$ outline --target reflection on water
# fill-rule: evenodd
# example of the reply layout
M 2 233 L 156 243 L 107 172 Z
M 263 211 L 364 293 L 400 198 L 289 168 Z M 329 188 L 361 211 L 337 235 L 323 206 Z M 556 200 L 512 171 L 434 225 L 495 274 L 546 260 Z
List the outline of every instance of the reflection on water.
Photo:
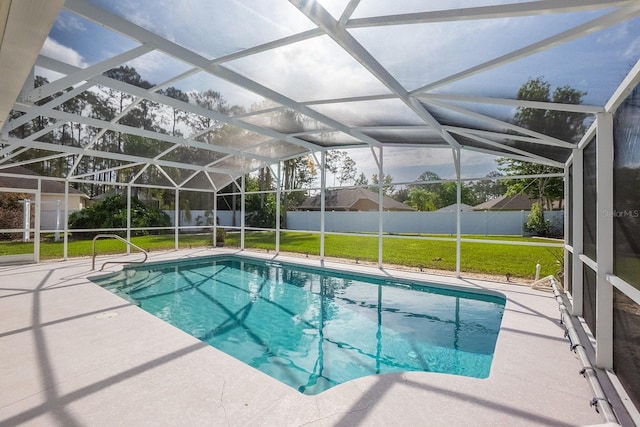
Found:
M 118 281 L 110 280 L 102 285 L 124 293 L 142 308 L 198 338 L 306 394 L 316 394 L 338 384 L 367 375 L 405 371 L 441 372 L 483 378 L 488 376 L 505 302 L 500 297 L 427 287 L 409 283 L 388 283 L 348 275 L 230 257 L 136 270 L 136 274 L 123 275 Z

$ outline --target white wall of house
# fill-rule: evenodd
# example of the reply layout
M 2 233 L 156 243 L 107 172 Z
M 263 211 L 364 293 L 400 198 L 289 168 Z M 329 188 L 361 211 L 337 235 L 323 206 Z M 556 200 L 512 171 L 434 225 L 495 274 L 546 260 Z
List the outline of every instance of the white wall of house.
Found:
M 40 229 L 47 232 L 56 230 L 61 231 L 65 229 L 64 208 L 64 195 L 56 194 L 41 194 L 40 219 Z M 79 211 L 85 207 L 87 198 L 77 194 L 69 194 L 69 208 L 68 213 Z M 32 197 L 31 209 L 33 209 L 34 201 Z
M 41 208 L 40 229 L 47 232 L 56 230 L 63 231 L 65 227 L 64 195 L 52 194 L 41 194 Z M 73 195 L 69 194 L 69 207 L 68 214 L 78 211 L 84 208 L 86 199 L 79 195 Z
M 58 199 L 62 204 L 64 210 L 64 194 L 52 194 L 42 193 L 41 196 L 42 209 L 44 210 L 55 210 L 55 205 Z M 87 197 L 79 194 L 69 194 L 68 198 L 69 202 L 69 209 L 75 211 L 83 209 L 86 205 Z M 51 206 L 53 206 L 54 208 L 52 209 Z

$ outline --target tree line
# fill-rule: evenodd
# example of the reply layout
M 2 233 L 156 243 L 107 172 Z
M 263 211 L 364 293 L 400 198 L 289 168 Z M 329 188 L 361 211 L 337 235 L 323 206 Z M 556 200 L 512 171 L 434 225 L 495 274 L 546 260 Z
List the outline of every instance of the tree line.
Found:
M 461 202 L 473 206 L 503 195 L 507 196 L 521 194 L 537 201 L 533 209 L 538 217 L 528 220 L 537 233 L 544 234 L 548 231 L 549 224 L 543 219 L 543 210 L 550 210 L 558 203 L 561 208 L 564 195 L 564 186 L 562 177 L 541 176 L 536 178 L 514 179 L 504 179 L 504 177 L 522 175 L 545 175 L 563 172 L 561 168 L 504 157 L 498 159 L 498 169 L 486 175 L 486 179 L 461 183 Z M 348 155 L 346 151 L 329 151 L 326 156 L 327 170 L 333 174 L 334 179 L 341 186 L 345 184 L 366 187 L 377 192 L 381 184 L 383 188 L 383 193 L 420 211 L 430 211 L 454 204 L 457 200 L 457 182 L 433 182 L 443 180 L 436 173 L 429 171 L 422 173 L 415 182 L 401 187 L 394 186 L 392 175 L 386 174 L 381 177 L 374 173 L 369 181 L 363 172 L 358 174 L 355 163 Z M 511 121 L 515 125 L 541 133 L 564 141 L 577 143 L 585 131 L 586 114 L 525 107 L 518 107 Z M 522 85 L 515 98 L 523 100 L 570 104 L 581 104 L 586 93 L 567 86 L 557 87 L 552 93 L 550 83 L 542 77 L 530 79 Z M 261 203 L 251 212 L 260 212 L 264 207 L 264 196 L 260 196 Z M 313 181 L 315 171 L 311 168 L 311 173 L 306 174 L 309 183 Z M 270 215 L 268 220 L 260 225 L 264 226 L 274 220 L 276 216 Z M 295 203 L 284 204 L 285 210 L 294 207 Z M 543 155 L 548 151 L 553 151 L 549 146 L 541 150 Z M 305 195 L 300 191 L 298 201 L 302 201 Z M 265 185 L 259 185 L 259 190 L 265 190 Z M 256 218 L 261 216 L 255 213 Z
M 208 144 L 225 146 L 240 138 L 251 138 L 251 133 L 213 119 L 105 87 L 97 85 L 94 90 L 86 91 L 60 105 L 59 110 L 109 122 L 116 121 L 120 124 L 172 136 L 197 135 L 194 140 Z M 43 142 L 87 148 L 108 152 L 151 157 L 162 155 L 163 160 L 205 165 L 221 160 L 223 153 L 115 131 L 107 131 L 80 123 L 68 122 L 39 138 Z M 412 183 L 402 187 L 394 186 L 392 176 L 373 174 L 370 179 L 356 169 L 356 164 L 346 151 L 330 150 L 326 156 L 326 168 L 333 176 L 338 185 L 352 185 L 368 187 L 375 190 L 382 184 L 384 194 L 421 210 L 433 210 L 456 203 L 457 184 L 453 182 L 433 183 L 442 179 L 436 174 L 427 170 Z M 149 168 L 142 174 L 143 165 L 114 169 L 120 164 L 113 159 L 84 156 L 78 161 L 70 156 L 45 159 L 51 153 L 41 150 L 29 151 L 15 156 L 16 161 L 42 157 L 46 160 L 28 165 L 29 169 L 46 176 L 64 176 L 74 167 L 76 174 L 96 174 L 96 181 L 116 183 L 129 181 L 139 174 L 136 183 L 149 184 L 169 181 L 155 168 Z M 462 202 L 473 206 L 500 195 L 523 193 L 540 200 L 545 208 L 550 209 L 554 201 L 562 200 L 562 178 L 542 178 L 523 180 L 502 180 L 492 179 L 462 183 Z M 519 107 L 512 120 L 513 124 L 574 143 L 584 131 L 585 114 Z M 295 209 L 307 196 L 306 190 L 317 180 L 317 167 L 312 157 L 308 155 L 284 161 L 282 165 L 282 210 Z M 246 210 L 254 225 L 261 226 L 274 223 L 275 208 L 274 190 L 276 184 L 270 168 L 266 167 L 246 176 L 246 191 L 263 192 L 247 196 Z M 176 100 L 196 105 L 204 109 L 231 116 L 246 112 L 243 107 L 229 104 L 221 93 L 213 90 L 186 92 L 174 87 L 168 87 L 157 92 Z M 557 88 L 552 93 L 550 84 L 539 76 L 528 81 L 518 90 L 517 99 L 580 104 L 585 93 L 566 86 Z M 487 178 L 515 175 L 554 173 L 561 169 L 504 158 L 499 160 L 498 170 L 488 174 Z M 303 117 L 292 110 L 278 109 L 271 115 L 270 126 L 291 133 L 305 130 Z M 153 83 L 143 79 L 133 67 L 122 66 L 103 73 L 108 77 L 145 89 L 154 87 Z M 181 209 L 199 209 L 212 207 L 212 193 L 188 191 L 180 195 Z M 53 119 L 40 116 L 11 131 L 11 137 L 24 138 L 53 124 Z M 219 209 L 239 210 L 238 184 L 232 183 L 220 191 Z M 143 191 L 158 199 L 161 207 L 172 208 L 175 199 L 172 190 L 138 188 L 134 192 Z M 75 183 L 74 187 L 92 196 L 111 191 L 112 187 L 101 183 Z M 183 182 L 189 172 L 175 168 L 163 168 L 174 182 Z M 44 77 L 36 76 L 34 84 L 37 88 L 49 82 Z M 37 102 L 41 106 L 64 93 L 60 92 Z M 270 106 L 266 99 L 262 105 L 252 106 L 257 110 Z M 12 110 L 12 120 L 23 114 Z

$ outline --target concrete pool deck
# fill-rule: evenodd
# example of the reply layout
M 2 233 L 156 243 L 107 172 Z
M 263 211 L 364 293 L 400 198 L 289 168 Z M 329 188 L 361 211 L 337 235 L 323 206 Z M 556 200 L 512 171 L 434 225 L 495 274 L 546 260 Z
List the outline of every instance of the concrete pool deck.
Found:
M 578 373 L 581 367 L 564 336 L 564 328 L 559 323 L 558 306 L 552 294 L 516 285 L 380 269 L 359 265 L 349 265 L 348 269 L 412 279 L 496 290 L 508 297 L 489 379 L 480 379 L 420 372 L 378 375 L 350 381 L 315 396 L 307 396 L 180 331 L 86 279 L 92 275 L 90 258 L 19 266 L 0 266 L 0 426 L 135 426 L 152 425 L 183 426 L 470 426 L 576 426 L 602 424 L 605 419 L 588 405 L 594 395 L 587 381 Z M 224 249 L 204 249 L 150 254 L 150 262 L 236 252 Z M 282 257 L 277 259 L 319 266 L 318 260 Z M 118 271 L 122 266 L 110 264 L 106 271 Z M 345 264 L 331 264 L 336 268 L 345 270 Z M 268 257 L 249 252 L 250 257 Z

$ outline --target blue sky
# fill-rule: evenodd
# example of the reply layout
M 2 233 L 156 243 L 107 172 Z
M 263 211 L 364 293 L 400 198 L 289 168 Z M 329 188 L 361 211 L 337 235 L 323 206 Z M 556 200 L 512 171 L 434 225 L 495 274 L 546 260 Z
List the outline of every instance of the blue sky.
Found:
M 409 90 L 413 89 L 579 24 L 609 11 L 515 18 L 354 29 L 350 30 L 356 39 Z M 213 58 L 313 28 L 312 24 L 287 1 L 266 0 L 255 2 L 195 0 L 132 0 L 126 1 L 94 0 L 101 6 L 208 58 Z M 519 87 L 529 78 L 543 76 L 554 87 L 567 85 L 588 92 L 584 103 L 603 105 L 629 70 L 640 56 L 640 19 L 628 22 L 500 67 L 439 88 L 437 92 L 514 98 Z M 363 69 L 360 64 L 324 36 L 225 64 L 230 68 L 300 101 L 331 97 L 386 93 L 387 89 Z M 135 47 L 135 42 L 63 10 L 42 50 L 45 55 L 65 60 L 80 67 L 85 67 Z M 385 164 L 404 180 L 413 179 L 425 170 L 432 170 L 446 177 L 451 167 L 451 154 L 408 153 L 390 155 Z M 386 13 L 408 13 L 443 7 L 460 7 L 497 3 L 477 0 L 428 2 L 405 0 L 362 0 L 353 16 L 357 18 Z M 262 98 L 214 77 L 201 73 L 175 85 L 184 91 L 213 89 L 222 93 L 229 103 L 249 107 Z M 153 83 L 158 83 L 188 68 L 184 63 L 161 53 L 152 53 L 130 63 L 146 79 Z M 472 174 L 481 176 L 496 168 L 494 161 L 484 156 L 467 155 L 464 160 Z M 322 0 L 326 8 L 337 18 L 346 4 L 347 0 Z M 368 155 L 355 154 L 355 159 L 369 177 L 375 166 Z M 389 115 L 407 115 L 402 110 L 388 111 Z

